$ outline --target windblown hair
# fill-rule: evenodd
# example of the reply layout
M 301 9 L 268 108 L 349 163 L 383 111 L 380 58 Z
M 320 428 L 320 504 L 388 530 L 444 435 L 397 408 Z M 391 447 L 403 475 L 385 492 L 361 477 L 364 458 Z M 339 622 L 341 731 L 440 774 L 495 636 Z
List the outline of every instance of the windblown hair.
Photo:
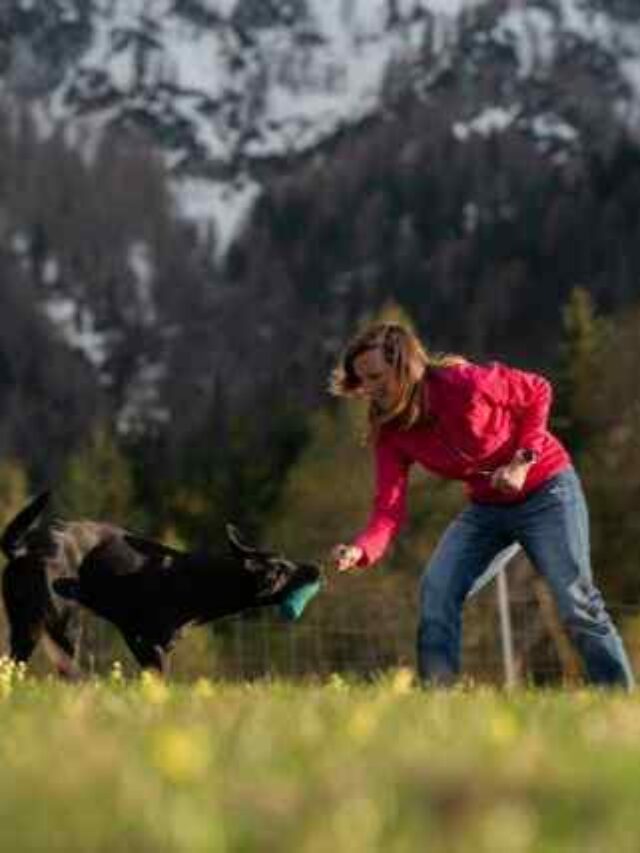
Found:
M 331 375 L 330 390 L 333 395 L 344 397 L 357 397 L 362 393 L 360 380 L 355 370 L 354 361 L 363 353 L 373 350 L 380 350 L 387 364 L 393 368 L 399 383 L 399 396 L 395 404 L 389 409 L 383 409 L 371 400 L 368 411 L 368 441 L 374 442 L 382 426 L 392 422 L 398 429 L 406 430 L 420 422 L 425 415 L 421 390 L 423 379 L 427 370 L 441 368 L 463 363 L 465 359 L 458 355 L 429 353 L 415 334 L 408 328 L 397 322 L 382 322 L 370 325 L 357 335 L 349 342 Z

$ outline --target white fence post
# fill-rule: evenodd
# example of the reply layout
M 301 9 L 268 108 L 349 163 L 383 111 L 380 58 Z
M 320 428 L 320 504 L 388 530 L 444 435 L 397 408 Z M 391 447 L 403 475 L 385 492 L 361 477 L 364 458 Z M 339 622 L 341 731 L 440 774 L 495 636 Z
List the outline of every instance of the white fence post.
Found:
M 513 688 L 516 684 L 515 660 L 511 619 L 508 584 L 505 568 L 503 566 L 497 574 L 497 591 L 503 663 L 505 684 L 508 689 Z
M 506 568 L 515 555 L 520 551 L 519 543 L 514 543 L 501 551 L 496 555 L 482 575 L 478 578 L 469 592 L 468 597 L 472 597 L 489 583 L 495 576 L 497 583 L 497 591 L 500 626 L 501 643 L 505 684 L 509 688 L 515 687 L 516 682 L 515 659 L 511 618 Z

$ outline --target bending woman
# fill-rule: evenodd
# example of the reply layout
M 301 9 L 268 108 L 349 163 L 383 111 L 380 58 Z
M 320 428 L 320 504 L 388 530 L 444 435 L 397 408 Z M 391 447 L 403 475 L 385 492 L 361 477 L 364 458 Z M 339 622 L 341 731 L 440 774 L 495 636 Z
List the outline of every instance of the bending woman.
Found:
M 462 608 L 467 594 L 497 553 L 513 542 L 519 542 L 536 569 L 547 580 L 561 618 L 583 662 L 587 679 L 594 685 L 633 687 L 633 675 L 620 637 L 593 582 L 590 560 L 588 513 L 581 485 L 566 449 L 547 427 L 552 391 L 545 378 L 496 363 L 480 366 L 457 356 L 431 357 L 411 331 L 397 323 L 373 324 L 350 342 L 332 376 L 332 392 L 340 396 L 365 398 L 368 403 L 370 439 L 375 451 L 376 487 L 372 512 L 365 528 L 350 544 L 338 544 L 332 551 L 336 569 L 342 571 L 372 565 L 382 557 L 404 520 L 409 469 L 413 462 L 442 477 L 464 481 L 470 502 L 444 533 L 421 580 L 417 649 L 419 677 L 427 683 L 451 683 L 460 672 Z

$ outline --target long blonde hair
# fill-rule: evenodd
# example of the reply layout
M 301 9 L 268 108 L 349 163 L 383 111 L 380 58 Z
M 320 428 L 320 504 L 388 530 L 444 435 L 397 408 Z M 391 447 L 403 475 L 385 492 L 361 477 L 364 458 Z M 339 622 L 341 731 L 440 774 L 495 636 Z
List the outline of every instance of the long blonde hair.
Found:
M 357 357 L 368 351 L 377 350 L 381 352 L 386 363 L 394 369 L 399 385 L 399 396 L 395 404 L 389 409 L 383 409 L 372 400 L 368 409 L 368 441 L 375 441 L 382 426 L 393 422 L 400 430 L 407 430 L 422 420 L 425 416 L 421 391 L 422 381 L 427 370 L 464 363 L 465 359 L 458 355 L 429 353 L 412 330 L 398 322 L 378 322 L 370 325 L 353 337 L 346 347 L 330 377 L 330 391 L 333 395 L 343 397 L 357 397 L 361 391 L 361 381 L 355 370 L 354 364 Z

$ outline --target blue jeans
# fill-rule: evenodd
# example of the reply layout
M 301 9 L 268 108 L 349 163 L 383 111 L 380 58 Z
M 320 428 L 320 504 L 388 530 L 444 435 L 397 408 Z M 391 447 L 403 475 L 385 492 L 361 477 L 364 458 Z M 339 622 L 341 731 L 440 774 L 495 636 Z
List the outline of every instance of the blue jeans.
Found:
M 448 683 L 454 680 L 460 669 L 461 623 L 463 605 L 469 592 L 498 552 L 513 542 L 519 542 L 536 569 L 547 581 L 556 603 L 559 614 L 583 662 L 588 681 L 596 685 L 633 687 L 634 679 L 621 639 L 606 610 L 600 593 L 593 582 L 590 558 L 588 513 L 580 481 L 572 467 L 552 478 L 521 502 L 509 505 L 471 503 L 448 527 L 438 545 L 423 576 L 420 589 L 420 620 L 418 630 L 418 667 L 420 676 L 425 682 Z

